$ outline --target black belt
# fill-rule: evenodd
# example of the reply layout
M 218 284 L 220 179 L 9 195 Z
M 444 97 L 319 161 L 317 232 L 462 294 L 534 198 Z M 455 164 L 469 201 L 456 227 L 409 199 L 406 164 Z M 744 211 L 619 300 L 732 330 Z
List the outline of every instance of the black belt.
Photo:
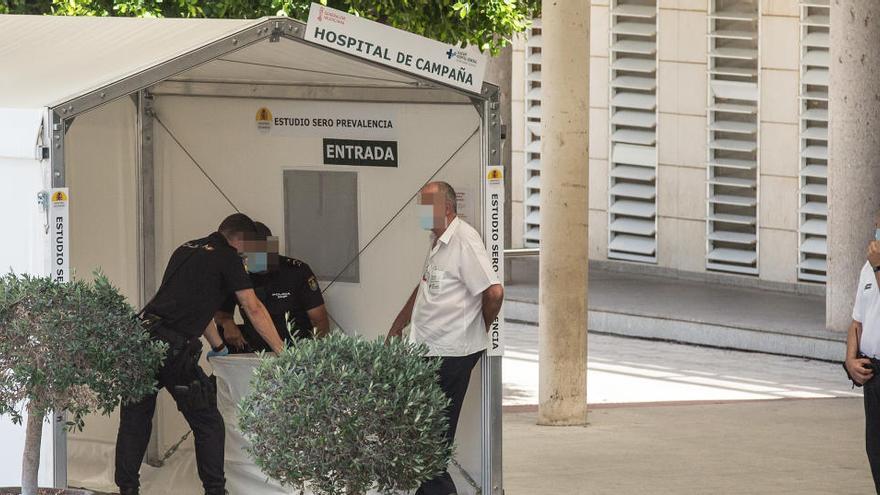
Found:
M 190 336 L 183 333 L 170 326 L 166 320 L 160 316 L 150 313 L 145 313 L 140 317 L 151 336 L 167 343 L 173 348 L 182 348 L 190 345 L 200 338 L 197 336 Z

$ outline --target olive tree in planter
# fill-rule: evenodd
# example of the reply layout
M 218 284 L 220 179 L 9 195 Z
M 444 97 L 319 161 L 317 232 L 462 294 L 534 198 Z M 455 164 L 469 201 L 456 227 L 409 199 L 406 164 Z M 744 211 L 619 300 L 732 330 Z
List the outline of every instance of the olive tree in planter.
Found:
M 264 473 L 287 486 L 321 495 L 364 494 L 369 488 L 384 493 L 413 489 L 445 468 L 452 456 L 452 448 L 444 440 L 448 422 L 443 412 L 449 403 L 436 380 L 440 360 L 424 358 L 426 349 L 395 339 L 389 344 L 332 334 L 323 340 L 307 340 L 286 350 L 276 359 L 265 359 L 255 372 L 252 392 L 239 403 L 239 427 L 250 444 L 249 453 Z
M 105 276 L 96 271 L 94 283 L 79 281 L 60 283 L 46 277 L 8 274 L 0 278 L 0 414 L 10 415 L 16 423 L 22 423 L 24 407 L 27 414 L 26 438 L 22 464 L 22 495 L 36 495 L 43 421 L 49 413 L 64 411 L 68 414 L 67 428 L 82 429 L 84 416 L 97 411 L 108 414 L 122 401 L 134 401 L 155 390 L 155 376 L 167 350 L 165 344 L 151 341 L 131 307 Z

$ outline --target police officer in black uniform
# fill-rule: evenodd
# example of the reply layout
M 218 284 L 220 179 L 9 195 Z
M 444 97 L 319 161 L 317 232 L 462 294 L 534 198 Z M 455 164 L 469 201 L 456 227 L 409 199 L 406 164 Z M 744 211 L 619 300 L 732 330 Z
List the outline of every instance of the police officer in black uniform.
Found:
M 160 289 L 145 308 L 142 317 L 152 337 L 168 343 L 168 352 L 157 377 L 159 385 L 169 391 L 194 433 L 198 472 L 207 495 L 221 495 L 225 493 L 224 459 L 224 423 L 216 405 L 216 387 L 197 363 L 203 347 L 199 338 L 204 334 L 215 351 L 222 351 L 223 344 L 213 320 L 213 315 L 227 298 L 234 294 L 254 325 L 273 351 L 281 352 L 283 345 L 264 306 L 255 295 L 241 256 L 255 236 L 257 230 L 252 220 L 242 213 L 226 217 L 216 232 L 207 237 L 185 243 L 174 251 L 167 266 Z M 137 403 L 122 404 L 116 449 L 115 480 L 121 495 L 135 495 L 139 493 L 139 470 L 149 441 L 156 400 L 155 392 Z
M 329 320 L 317 278 L 308 265 L 300 260 L 278 255 L 278 240 L 266 225 L 256 221 L 257 236 L 262 252 L 248 253 L 248 267 L 257 297 L 264 303 L 282 339 L 289 343 L 297 339 L 322 337 L 329 332 Z M 246 314 L 242 312 L 244 323 L 240 328 L 233 320 L 235 300 L 229 297 L 215 317 L 227 345 L 235 352 L 254 352 L 269 350 L 269 346 L 254 328 Z

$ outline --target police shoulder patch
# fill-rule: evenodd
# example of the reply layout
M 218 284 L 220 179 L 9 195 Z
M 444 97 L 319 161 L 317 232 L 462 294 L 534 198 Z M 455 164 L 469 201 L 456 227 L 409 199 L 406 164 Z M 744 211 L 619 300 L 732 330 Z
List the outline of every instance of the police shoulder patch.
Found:
M 319 288 L 317 280 L 315 276 L 311 276 L 308 280 L 308 283 L 309 287 L 313 292 L 318 291 Z

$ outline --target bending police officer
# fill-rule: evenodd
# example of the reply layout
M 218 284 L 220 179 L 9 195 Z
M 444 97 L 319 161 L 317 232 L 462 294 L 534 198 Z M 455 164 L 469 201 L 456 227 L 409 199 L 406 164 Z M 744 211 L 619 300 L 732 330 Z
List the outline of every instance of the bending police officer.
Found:
M 277 237 L 273 237 L 270 228 L 256 221 L 257 237 L 261 252 L 247 254 L 247 266 L 256 295 L 266 307 L 281 338 L 291 344 L 295 339 L 320 338 L 329 333 L 329 318 L 316 276 L 307 264 L 299 260 L 279 255 Z M 225 342 L 233 351 L 254 352 L 270 349 L 266 342 L 254 328 L 245 311 L 241 312 L 245 323 L 240 327 L 234 323 L 233 314 L 236 300 L 229 297 L 215 317 Z
M 225 493 L 224 458 L 224 423 L 216 404 L 216 387 L 197 363 L 202 349 L 199 337 L 204 335 L 217 353 L 223 351 L 223 345 L 212 316 L 227 297 L 234 294 L 245 312 L 273 351 L 281 352 L 283 345 L 264 306 L 256 296 L 240 255 L 257 232 L 253 221 L 244 214 L 235 214 L 226 218 L 215 232 L 207 237 L 188 242 L 177 248 L 171 256 L 160 287 L 154 297 L 144 309 L 143 317 L 153 338 L 167 342 L 169 349 L 157 376 L 158 384 L 168 390 L 194 433 L 197 467 L 206 495 L 221 495 Z M 139 493 L 139 470 L 149 441 L 157 394 L 153 393 L 136 403 L 122 404 L 116 449 L 115 480 L 121 495 L 135 495 Z

